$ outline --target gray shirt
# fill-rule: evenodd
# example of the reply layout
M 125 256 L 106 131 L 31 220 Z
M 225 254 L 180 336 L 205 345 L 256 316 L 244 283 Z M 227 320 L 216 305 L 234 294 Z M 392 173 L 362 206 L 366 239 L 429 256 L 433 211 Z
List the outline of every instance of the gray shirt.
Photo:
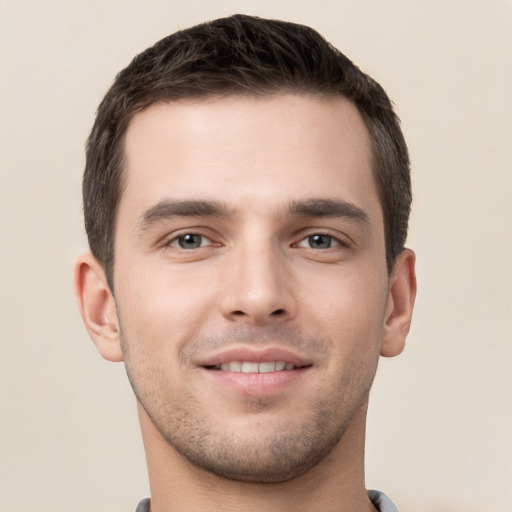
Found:
M 391 500 L 383 493 L 379 491 L 373 490 L 369 490 L 368 495 L 370 499 L 376 508 L 381 512 L 398 512 L 398 510 Z M 150 498 L 146 498 L 141 501 L 137 507 L 136 512 L 149 512 L 150 504 Z

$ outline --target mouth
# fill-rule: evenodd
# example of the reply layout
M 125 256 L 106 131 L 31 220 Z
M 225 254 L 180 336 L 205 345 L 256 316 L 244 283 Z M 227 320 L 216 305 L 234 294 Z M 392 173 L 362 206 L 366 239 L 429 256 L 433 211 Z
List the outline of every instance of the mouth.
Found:
M 222 363 L 219 365 L 205 366 L 206 369 L 222 371 L 226 371 L 244 373 L 267 373 L 287 371 L 295 370 L 305 366 L 297 366 L 289 362 L 283 361 L 264 361 L 260 362 L 248 361 L 231 361 Z
M 269 373 L 290 371 L 312 366 L 312 362 L 287 348 L 278 346 L 270 347 L 254 346 L 241 346 L 231 347 L 211 355 L 197 362 L 198 366 L 208 370 L 213 370 L 223 372 L 252 373 Z
M 301 356 L 293 350 L 281 346 L 268 347 L 254 346 L 238 346 L 225 349 L 197 362 L 203 373 L 217 389 L 230 389 L 245 396 L 267 397 L 281 393 L 302 381 L 313 365 L 313 361 Z

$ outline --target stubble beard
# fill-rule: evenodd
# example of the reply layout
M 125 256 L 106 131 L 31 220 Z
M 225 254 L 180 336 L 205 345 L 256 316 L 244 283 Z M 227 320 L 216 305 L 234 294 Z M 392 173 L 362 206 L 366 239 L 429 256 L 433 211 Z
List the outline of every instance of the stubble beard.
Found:
M 194 466 L 221 477 L 242 482 L 261 483 L 276 483 L 292 480 L 309 471 L 323 460 L 340 442 L 357 413 L 366 406 L 375 371 L 361 371 L 362 361 L 355 362 L 353 371 L 348 371 L 339 381 L 333 390 L 338 394 L 327 393 L 328 397 L 315 402 L 298 424 L 282 424 L 275 428 L 266 428 L 264 415 L 271 407 L 265 399 L 248 399 L 247 405 L 262 417 L 262 428 L 254 435 L 248 435 L 244 432 L 218 430 L 215 419 L 208 416 L 193 393 L 178 397 L 170 385 L 148 390 L 147 382 L 167 383 L 160 368 L 145 368 L 143 378 L 139 378 L 131 364 L 127 340 L 123 340 L 125 364 L 128 377 L 137 399 L 158 432 L 168 445 Z

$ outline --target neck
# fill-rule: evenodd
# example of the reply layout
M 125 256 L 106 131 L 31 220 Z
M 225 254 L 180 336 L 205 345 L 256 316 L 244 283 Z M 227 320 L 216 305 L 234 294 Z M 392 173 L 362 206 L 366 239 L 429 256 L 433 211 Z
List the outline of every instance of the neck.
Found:
M 375 512 L 368 498 L 364 484 L 364 447 L 367 403 L 360 409 L 345 432 L 341 440 L 325 458 L 303 475 L 283 483 L 250 483 L 227 479 L 211 473 L 191 464 L 164 440 L 140 404 L 138 409 L 147 460 L 151 492 L 151 512 L 187 512 L 198 510 L 205 512 L 235 512 L 349 512 Z

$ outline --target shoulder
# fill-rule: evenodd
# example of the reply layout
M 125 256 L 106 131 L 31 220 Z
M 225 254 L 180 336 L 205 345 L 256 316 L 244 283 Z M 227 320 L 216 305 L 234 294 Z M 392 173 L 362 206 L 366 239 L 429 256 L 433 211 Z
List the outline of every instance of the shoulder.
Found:
M 383 493 L 379 491 L 373 490 L 369 490 L 368 495 L 374 506 L 381 512 L 398 512 L 398 510 L 392 501 Z
M 146 498 L 142 500 L 141 500 L 138 505 L 135 512 L 149 512 L 150 506 L 150 498 Z
M 373 490 L 369 490 L 368 495 L 370 499 L 377 509 L 381 512 L 398 512 L 398 510 L 391 500 L 383 493 L 379 491 Z M 138 505 L 135 512 L 149 512 L 150 500 L 149 498 L 144 498 Z

